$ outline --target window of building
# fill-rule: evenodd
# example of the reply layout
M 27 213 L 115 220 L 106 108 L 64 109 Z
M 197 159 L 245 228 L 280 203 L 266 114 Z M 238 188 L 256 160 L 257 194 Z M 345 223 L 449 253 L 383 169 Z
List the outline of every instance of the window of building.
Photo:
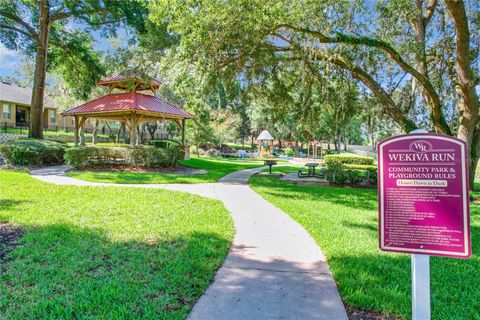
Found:
M 56 123 L 56 112 L 54 111 L 50 111 L 50 123 L 54 123 L 52 124 Z
M 2 115 L 3 119 L 10 119 L 10 108 L 9 104 L 3 104 L 3 106 Z

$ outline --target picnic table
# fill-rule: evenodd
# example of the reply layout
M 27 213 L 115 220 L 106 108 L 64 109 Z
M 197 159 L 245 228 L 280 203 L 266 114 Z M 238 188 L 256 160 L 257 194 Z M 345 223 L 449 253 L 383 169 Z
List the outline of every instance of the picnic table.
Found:
M 307 173 L 303 173 L 303 168 L 299 169 L 298 175 L 300 178 L 303 177 L 316 177 L 323 178 L 324 176 L 324 171 L 323 167 L 320 171 L 320 173 L 316 173 L 316 167 L 320 166 L 318 165 L 320 164 L 315 162 L 305 163 L 305 167 L 307 167 Z

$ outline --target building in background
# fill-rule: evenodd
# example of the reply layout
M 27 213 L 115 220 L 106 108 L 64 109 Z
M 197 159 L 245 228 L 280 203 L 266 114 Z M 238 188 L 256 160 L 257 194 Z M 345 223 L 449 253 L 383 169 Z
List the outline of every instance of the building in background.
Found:
M 30 118 L 32 90 L 31 88 L 25 88 L 6 82 L 0 82 L 0 123 L 1 127 L 28 127 Z M 43 124 L 45 129 L 62 129 L 70 131 L 74 129 L 74 124 L 71 118 L 66 118 L 61 115 L 55 104 L 54 100 L 46 96 L 44 101 Z

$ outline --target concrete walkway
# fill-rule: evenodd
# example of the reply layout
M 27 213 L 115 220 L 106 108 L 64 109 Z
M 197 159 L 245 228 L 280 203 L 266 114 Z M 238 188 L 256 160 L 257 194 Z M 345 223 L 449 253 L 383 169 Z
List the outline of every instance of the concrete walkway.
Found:
M 31 171 L 32 176 L 43 181 L 60 184 L 95 186 L 123 186 L 145 188 L 163 188 L 172 190 L 183 191 L 221 200 L 232 215 L 236 230 L 236 234 L 230 251 L 222 267 L 218 270 L 212 283 L 192 309 L 188 319 L 197 320 L 213 319 L 218 320 L 277 319 L 307 319 L 344 320 L 348 319 L 342 302 L 324 256 L 314 241 L 303 228 L 286 214 L 265 200 L 250 189 L 247 183 L 250 176 L 264 169 L 263 167 L 238 171 L 225 176 L 218 183 L 204 184 L 124 185 L 87 182 L 67 177 L 64 173 L 67 167 L 61 166 Z

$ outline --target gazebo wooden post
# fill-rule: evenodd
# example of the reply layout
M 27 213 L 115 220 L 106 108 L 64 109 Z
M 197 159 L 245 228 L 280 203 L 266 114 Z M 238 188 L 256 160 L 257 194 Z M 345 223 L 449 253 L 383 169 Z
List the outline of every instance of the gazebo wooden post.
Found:
M 132 148 L 135 144 L 136 142 L 136 128 L 137 130 L 136 116 L 133 112 L 131 115 L 129 128 L 130 132 L 130 145 Z
M 79 121 L 78 116 L 74 116 L 74 127 L 75 125 L 74 132 L 74 143 L 75 147 L 78 147 L 79 143 Z
M 85 132 L 84 127 L 82 124 L 79 129 L 80 133 L 79 135 L 80 137 L 80 141 L 79 145 L 81 146 L 85 146 Z
M 186 123 L 185 119 L 182 119 L 181 123 L 182 125 L 182 144 L 184 147 L 186 142 L 185 139 L 186 129 L 185 125 Z

